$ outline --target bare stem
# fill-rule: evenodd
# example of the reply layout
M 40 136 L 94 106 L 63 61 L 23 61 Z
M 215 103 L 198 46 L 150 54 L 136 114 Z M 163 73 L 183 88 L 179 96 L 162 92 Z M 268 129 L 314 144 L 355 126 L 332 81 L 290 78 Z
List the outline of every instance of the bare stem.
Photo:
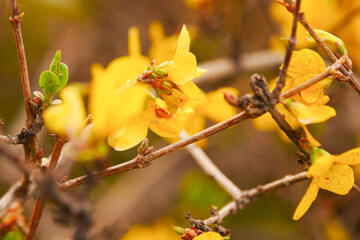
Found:
M 29 129 L 35 121 L 35 117 L 32 113 L 30 105 L 31 97 L 31 93 L 29 77 L 25 52 L 22 34 L 20 24 L 21 19 L 24 14 L 19 12 L 20 11 L 17 5 L 17 0 L 10 0 L 11 6 L 11 13 L 9 19 L 13 29 L 17 50 L 19 61 L 21 77 L 23 91 L 26 114 L 26 121 L 25 126 Z M 36 136 L 34 136 L 29 143 L 25 144 L 24 148 L 25 152 L 25 157 L 31 156 L 31 162 L 35 164 L 37 161 L 38 145 Z
M 341 66 L 339 63 L 339 61 L 337 61 L 329 67 L 323 72 L 309 80 L 293 88 L 282 94 L 281 93 L 280 100 L 285 99 L 295 95 L 306 89 L 324 79 L 332 75 L 332 72 L 339 69 Z
M 296 35 L 297 24 L 300 5 L 301 0 L 297 0 L 294 14 L 291 35 L 288 41 L 288 43 L 285 55 L 284 60 L 283 66 L 281 70 L 280 75 L 277 81 L 276 86 L 273 92 L 276 97 L 280 95 L 282 89 L 285 85 L 285 79 L 288 67 L 291 59 L 292 53 L 295 47 L 297 42 Z
M 176 143 L 169 145 L 143 157 L 141 161 L 151 161 L 156 159 L 162 156 L 172 152 L 180 149 L 188 145 L 212 135 L 227 128 L 248 118 L 247 112 L 243 111 L 237 115 L 229 119 L 212 126 L 188 138 L 182 140 Z M 101 172 L 96 171 L 91 174 L 100 179 L 123 172 L 134 169 L 137 169 L 142 167 L 136 159 L 136 158 L 128 161 L 108 168 Z M 60 189 L 67 190 L 82 185 L 85 181 L 88 175 L 84 175 L 77 178 L 69 180 L 58 185 Z M 288 98 L 298 93 L 292 89 L 290 89 L 288 94 L 287 92 L 281 95 L 280 94 L 280 98 Z M 311 86 L 316 82 L 311 79 L 304 83 L 303 90 Z M 313 83 L 308 84 L 309 81 Z
M 228 192 L 234 199 L 238 198 L 241 194 L 241 190 L 223 173 L 219 170 L 219 169 L 211 160 L 201 148 L 193 144 L 192 144 L 185 147 L 185 150 L 189 152 L 199 166 L 205 173 L 214 178 L 216 182 Z M 183 131 L 179 134 L 180 139 L 185 139 L 189 137 L 189 135 L 184 131 Z
M 195 142 L 210 136 L 229 127 L 242 121 L 248 118 L 247 113 L 244 111 L 231 118 L 219 123 L 212 126 L 194 135 L 175 143 L 169 145 L 142 157 L 140 160 L 142 162 L 149 162 L 170 153 L 183 148 Z M 141 168 L 143 165 L 139 163 L 139 159 L 135 158 L 128 161 L 108 168 L 100 172 L 96 171 L 91 174 L 100 179 L 129 170 Z M 59 184 L 59 188 L 66 190 L 83 184 L 88 176 L 89 175 L 84 175 L 77 178 Z
M 254 188 L 247 190 L 243 190 L 241 196 L 233 201 L 224 206 L 217 214 L 209 218 L 204 221 L 206 225 L 213 224 L 219 222 L 228 215 L 236 213 L 240 209 L 246 207 L 249 203 L 258 197 L 278 189 L 282 188 L 287 187 L 293 184 L 307 179 L 307 172 L 306 171 L 293 175 L 288 175 L 282 178 L 264 185 L 260 185 Z
M 298 20 L 304 27 L 309 33 L 312 37 L 323 50 L 328 57 L 335 63 L 338 59 L 335 55 L 320 37 L 314 30 L 307 21 L 303 12 L 299 15 Z M 339 69 L 339 70 L 344 76 L 348 78 L 347 84 L 348 83 L 360 96 L 360 86 L 356 80 L 354 78 L 353 74 L 351 70 L 346 68 L 342 65 Z M 293 0 L 286 0 L 291 6 L 295 6 Z
M 36 231 L 40 221 L 45 204 L 46 198 L 46 196 L 39 196 L 36 201 L 35 204 L 32 216 L 30 222 L 29 227 L 29 231 L 26 236 L 24 240 L 31 240 L 35 238 Z M 46 173 L 47 178 L 52 172 L 56 166 L 63 147 L 65 143 L 65 141 L 60 140 L 56 140 L 54 148 Z

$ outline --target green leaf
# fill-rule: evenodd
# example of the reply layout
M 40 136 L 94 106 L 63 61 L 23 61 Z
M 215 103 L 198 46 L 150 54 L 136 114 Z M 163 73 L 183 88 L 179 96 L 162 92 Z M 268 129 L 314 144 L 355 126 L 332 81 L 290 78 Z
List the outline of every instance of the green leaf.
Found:
M 39 84 L 44 93 L 44 98 L 45 96 L 44 102 L 47 104 L 51 103 L 51 100 L 54 94 L 58 91 L 60 86 L 59 77 L 54 73 L 50 71 L 45 71 L 41 73 L 39 81 Z
M 13 231 L 8 233 L 4 236 L 3 240 L 23 240 L 24 238 L 23 234 L 19 231 Z
M 59 76 L 59 80 L 60 84 L 58 91 L 62 89 L 67 83 L 69 75 L 68 77 L 68 68 L 66 64 L 62 63 L 60 65 L 60 72 L 58 76 Z
M 61 52 L 62 51 L 58 50 L 55 55 L 50 65 L 49 70 L 59 76 L 60 71 L 61 57 Z

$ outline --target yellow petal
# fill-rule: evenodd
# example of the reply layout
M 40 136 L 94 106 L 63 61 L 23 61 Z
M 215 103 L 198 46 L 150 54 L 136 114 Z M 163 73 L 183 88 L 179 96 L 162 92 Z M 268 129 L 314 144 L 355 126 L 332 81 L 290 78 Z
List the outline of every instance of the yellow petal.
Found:
M 336 115 L 336 111 L 331 107 L 326 105 L 316 106 L 307 106 L 301 103 L 297 102 L 292 102 L 292 110 L 294 110 L 297 117 L 300 123 L 305 124 L 316 123 L 323 122 Z
M 156 59 L 156 62 L 160 63 L 171 60 L 175 54 L 177 46 L 177 43 L 178 35 L 176 34 L 166 37 L 162 23 L 158 21 L 154 21 L 150 23 L 149 30 L 149 34 L 151 42 L 151 45 L 150 45 L 148 54 L 151 59 Z
M 191 81 L 187 81 L 184 85 L 178 87 L 181 89 L 181 90 L 189 100 L 200 102 L 202 102 L 206 101 L 206 97 L 202 90 L 196 86 L 196 84 Z
M 276 123 L 271 116 L 271 114 L 267 112 L 259 117 L 252 119 L 253 126 L 257 129 L 263 131 L 271 131 L 277 129 L 278 127 Z
M 59 94 L 60 98 L 62 99 L 62 103 L 58 105 L 54 105 L 44 111 L 43 117 L 45 125 L 50 132 L 55 133 L 61 136 L 66 136 L 71 138 L 79 134 L 83 128 L 86 115 L 84 104 L 79 92 L 77 88 L 71 85 L 64 88 Z
M 197 63 L 195 55 L 189 52 L 190 44 L 190 40 L 189 33 L 184 25 L 179 36 L 177 48 L 175 55 L 174 60 L 170 62 L 162 68 L 168 73 L 168 78 L 178 85 L 182 85 L 186 82 L 195 78 L 198 72 L 197 67 Z
M 348 193 L 350 191 L 354 184 L 354 174 L 352 168 L 347 165 L 339 164 L 335 164 L 325 173 L 321 176 L 322 177 L 317 178 L 317 182 L 320 188 L 330 191 L 337 194 L 344 195 Z
M 319 190 L 319 186 L 316 184 L 314 180 L 313 180 L 307 190 L 305 194 L 301 200 L 295 211 L 294 216 L 293 214 L 293 219 L 296 220 L 300 219 L 306 212 L 310 207 L 312 203 L 316 198 Z
M 129 119 L 127 123 L 123 124 L 114 134 L 109 135 L 108 140 L 108 144 L 118 151 L 122 151 L 131 148 L 139 143 L 146 138 L 148 130 L 148 124 L 147 120 L 144 116 L 144 113 Z
M 336 162 L 338 163 L 350 165 L 355 165 L 360 164 L 360 148 L 355 148 L 343 153 L 336 158 Z
M 219 233 L 213 232 L 208 232 L 204 233 L 194 238 L 194 240 L 223 240 L 223 238 Z
M 312 146 L 317 147 L 321 146 L 321 145 L 312 135 L 306 126 L 307 125 L 301 124 L 301 126 L 303 129 L 305 133 L 307 139 L 310 143 Z
M 307 175 L 309 178 L 313 178 L 318 177 L 322 175 L 330 169 L 334 162 L 336 157 L 332 155 L 323 155 L 315 160 L 314 164 L 312 164 L 308 171 Z
M 303 50 L 293 52 L 287 73 L 288 76 L 294 79 L 300 78 L 310 73 L 317 75 L 318 74 L 322 72 L 326 69 L 326 66 L 323 60 L 320 55 L 316 52 L 312 50 L 308 49 L 301 49 Z
M 224 99 L 224 95 L 223 91 L 226 91 L 235 95 L 238 95 L 238 90 L 234 88 L 228 87 L 224 87 L 208 93 L 206 95 L 207 102 L 204 103 L 200 105 L 196 108 L 196 112 L 197 112 L 201 113 L 212 121 L 216 123 L 220 122 L 232 117 L 237 114 L 237 112 L 236 108 L 232 106 Z
M 141 55 L 141 51 L 140 42 L 139 32 L 137 28 L 131 27 L 128 32 L 129 40 L 129 56 L 125 56 L 117 58 L 110 62 L 106 70 L 111 78 L 115 87 L 118 87 L 128 83 L 127 81 L 134 82 L 138 75 L 142 73 L 146 69 L 150 62 L 150 59 L 146 57 Z
M 93 114 L 94 120 L 94 131 L 97 135 L 97 136 L 105 138 L 109 134 L 113 133 L 128 119 L 140 113 L 143 109 L 143 107 L 147 94 L 144 89 L 144 85 L 140 83 L 136 83 L 131 85 L 124 84 L 120 86 L 116 86 L 113 76 L 100 66 L 95 64 L 92 68 L 92 72 L 93 78 L 90 86 L 89 105 L 90 112 Z
M 155 133 L 160 136 L 166 138 L 170 138 L 177 137 L 180 133 L 184 127 L 184 116 L 177 114 L 172 115 L 163 111 L 168 111 L 160 106 L 153 100 L 149 100 L 146 111 L 147 116 L 149 124 L 149 128 Z M 164 112 L 163 116 L 157 113 L 159 111 Z M 157 98 L 157 102 L 161 102 L 161 99 Z

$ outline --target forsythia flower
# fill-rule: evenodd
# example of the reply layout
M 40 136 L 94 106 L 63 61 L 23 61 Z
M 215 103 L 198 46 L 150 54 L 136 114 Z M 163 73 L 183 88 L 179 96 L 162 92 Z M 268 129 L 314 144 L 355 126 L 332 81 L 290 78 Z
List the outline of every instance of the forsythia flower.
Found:
M 317 83 L 286 100 L 286 108 L 280 103 L 276 106 L 282 114 L 284 114 L 286 119 L 292 127 L 295 129 L 301 126 L 304 130 L 309 141 L 314 146 L 321 146 L 311 135 L 306 126 L 308 124 L 313 124 L 323 122 L 336 115 L 336 111 L 332 107 L 325 105 L 329 100 L 329 97 L 324 94 L 324 91 L 331 81 L 329 77 Z M 324 71 L 326 68 L 325 64 L 320 56 L 314 51 L 308 49 L 304 49 L 300 51 L 294 51 L 287 71 L 286 84 L 283 90 L 284 92 L 303 83 Z M 269 114 L 267 113 L 253 121 L 255 127 L 261 130 L 271 130 L 277 128 Z M 275 81 L 270 84 L 275 86 Z M 273 123 L 269 123 L 270 120 Z
M 310 185 L 295 211 L 293 218 L 295 220 L 300 219 L 309 208 L 314 200 L 316 199 L 318 192 L 320 188 L 330 191 L 337 194 L 344 195 L 350 191 L 354 184 L 354 173 L 351 167 L 347 165 L 355 165 L 360 164 L 360 148 L 355 148 L 344 153 L 338 156 L 330 155 L 324 155 L 316 159 L 312 166 L 309 169 L 307 174 L 308 178 L 312 178 L 313 179 Z
M 194 238 L 194 240 L 223 240 L 223 238 L 219 233 L 213 232 L 208 232 L 204 233 Z
M 158 97 L 148 97 L 139 114 L 127 120 L 116 133 L 110 135 L 108 139 L 109 144 L 118 150 L 125 150 L 141 142 L 147 135 L 148 128 L 160 136 L 169 138 L 178 136 L 184 126 L 184 116 L 193 110 L 186 109 L 185 104 L 190 101 L 204 101 L 205 98 L 202 92 L 191 80 L 201 75 L 205 70 L 197 68 L 196 58 L 189 50 L 190 40 L 188 31 L 184 25 L 179 37 L 176 53 L 173 61 L 165 62 L 157 66 L 153 61 L 146 71 L 137 77 L 137 84 L 142 84 L 146 91 L 151 86 Z
M 360 67 L 360 57 L 358 53 L 360 50 L 360 14 L 355 14 L 360 5 L 360 1 L 346 0 L 305 0 L 301 2 L 301 11 L 305 13 L 305 17 L 312 27 L 317 29 L 321 29 L 325 31 L 330 31 L 335 30 L 337 35 L 342 39 L 347 47 L 350 56 L 355 66 Z M 291 30 L 293 14 L 288 13 L 284 6 L 283 6 L 274 1 L 271 7 L 271 13 L 273 17 L 281 26 L 281 30 L 280 37 L 288 37 Z M 306 41 L 305 34 L 306 30 L 300 26 L 297 29 L 297 38 L 298 42 L 297 47 L 300 48 L 308 47 L 313 44 Z M 286 46 L 286 41 L 280 41 L 279 36 L 273 36 L 271 39 L 272 48 L 284 50 Z M 352 19 L 346 24 L 341 24 L 347 19 Z M 340 23 L 342 27 L 338 27 Z
M 149 30 L 149 34 L 151 42 L 151 45 L 150 45 L 148 54 L 151 59 L 156 59 L 157 62 L 161 62 L 168 61 L 173 57 L 176 51 L 177 45 L 178 34 L 174 34 L 168 37 L 165 34 L 164 28 L 161 22 L 157 21 L 154 21 L 150 23 Z
M 138 225 L 132 226 L 129 230 L 121 239 L 122 240 L 178 240 L 180 239 L 178 235 L 172 230 L 172 222 L 168 220 L 159 220 L 150 225 Z
M 85 125 L 86 113 L 83 101 L 81 95 L 79 91 L 75 86 L 69 85 L 62 90 L 59 94 L 60 98 L 62 99 L 62 103 L 58 105 L 54 105 L 44 111 L 43 117 L 45 124 L 49 131 L 63 137 L 68 137 L 72 138 L 78 135 L 83 129 Z
M 149 59 L 141 55 L 138 29 L 134 28 L 129 28 L 129 56 L 120 57 L 114 60 L 104 69 L 99 65 L 94 65 L 91 71 L 93 76 L 90 88 L 89 101 L 89 109 L 93 116 L 94 120 L 94 132 L 100 137 L 105 137 L 110 134 L 117 132 L 122 126 L 128 118 L 138 114 L 141 110 L 146 97 L 146 93 L 140 83 L 136 84 L 128 83 L 128 78 L 131 82 L 136 78 L 137 74 L 143 71 L 148 65 Z
M 211 92 L 206 94 L 206 102 L 196 103 L 191 104 L 193 109 L 194 109 L 194 113 L 186 116 L 185 125 L 184 130 L 190 135 L 196 134 L 201 131 L 205 128 L 206 118 L 207 118 L 216 123 L 220 122 L 232 117 L 237 114 L 236 108 L 230 105 L 224 98 L 223 90 L 238 96 L 238 90 L 234 88 L 230 87 L 223 87 Z M 206 147 L 207 143 L 206 138 L 196 143 L 199 147 Z

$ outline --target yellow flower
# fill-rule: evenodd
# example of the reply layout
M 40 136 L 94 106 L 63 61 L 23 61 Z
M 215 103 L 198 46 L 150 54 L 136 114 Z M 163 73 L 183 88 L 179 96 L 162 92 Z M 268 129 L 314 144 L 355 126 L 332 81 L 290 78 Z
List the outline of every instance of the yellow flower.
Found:
M 43 114 L 43 118 L 46 126 L 49 131 L 63 137 L 72 138 L 78 135 L 82 131 L 85 126 L 86 113 L 84 105 L 79 89 L 74 86 L 70 85 L 62 90 L 59 94 L 60 98 L 62 99 L 62 103 L 57 105 L 53 105 L 45 110 Z
M 112 61 L 105 70 L 99 65 L 92 66 L 92 81 L 90 86 L 89 107 L 90 112 L 93 116 L 94 120 L 94 132 L 100 137 L 104 138 L 108 135 L 116 132 L 125 122 L 130 117 L 137 115 L 141 110 L 146 97 L 146 93 L 141 83 L 132 83 L 138 74 L 142 72 L 148 65 L 149 59 L 141 55 L 138 29 L 134 28 L 129 28 L 129 55 L 118 58 Z
M 151 59 L 156 59 L 157 62 L 162 62 L 171 60 L 175 53 L 177 48 L 177 44 L 178 34 L 174 34 L 168 37 L 165 34 L 164 28 L 161 22 L 158 21 L 154 21 L 150 23 L 149 30 L 149 34 L 151 42 L 151 45 L 150 45 L 148 54 Z
M 148 128 L 160 136 L 167 138 L 175 137 L 179 135 L 184 126 L 184 116 L 193 111 L 184 105 L 193 101 L 204 101 L 205 98 L 202 92 L 191 80 L 205 71 L 197 68 L 195 56 L 189 52 L 189 46 L 190 40 L 188 32 L 184 26 L 179 38 L 177 50 L 173 61 L 162 63 L 156 66 L 154 60 L 144 73 L 138 76 L 136 84 L 143 87 L 144 92 L 149 90 L 150 85 L 155 92 L 158 98 L 153 97 L 150 92 L 147 93 L 147 100 L 143 102 L 140 112 L 132 117 L 128 118 L 124 124 L 117 129 L 117 131 L 110 135 L 108 139 L 108 144 L 119 150 L 125 150 L 141 142 L 147 135 Z
M 308 178 L 312 178 L 312 182 L 300 202 L 293 216 L 293 220 L 297 220 L 301 218 L 309 208 L 314 200 L 316 199 L 318 192 L 320 188 L 330 191 L 337 194 L 344 195 L 350 191 L 354 184 L 354 173 L 351 167 L 347 165 L 355 165 L 360 164 L 360 148 L 355 148 L 344 153 L 338 156 L 332 155 L 324 155 L 316 159 L 313 165 L 309 169 L 307 174 Z
M 223 240 L 223 238 L 219 233 L 213 232 L 208 232 L 204 233 L 194 238 L 194 240 Z
M 314 146 L 320 146 L 320 143 L 315 140 L 306 127 L 307 124 L 313 124 L 323 122 L 336 115 L 336 111 L 332 107 L 325 105 L 329 100 L 329 97 L 324 94 L 324 90 L 332 80 L 328 78 L 317 83 L 295 95 L 285 100 L 285 106 L 281 103 L 277 104 L 276 106 L 294 130 L 302 126 L 309 142 Z M 326 68 L 325 64 L 321 57 L 315 52 L 309 49 L 304 49 L 300 51 L 294 51 L 290 61 L 289 67 L 287 72 L 286 83 L 283 92 L 291 89 L 303 83 L 324 71 Z M 273 121 L 269 113 L 267 113 L 253 120 L 254 126 L 258 129 L 267 131 L 276 129 L 280 130 L 278 126 Z M 275 80 L 269 83 L 272 89 L 275 85 Z M 287 139 L 286 135 L 282 133 L 281 136 Z
M 319 0 L 315 1 L 311 0 L 305 0 L 301 2 L 301 11 L 305 13 L 305 17 L 312 27 L 323 30 L 327 31 L 333 29 L 345 16 L 345 12 L 338 5 L 337 1 L 329 0 Z M 293 15 L 287 11 L 285 7 L 275 1 L 274 1 L 270 8 L 271 14 L 275 20 L 281 24 L 282 29 L 280 36 L 283 37 L 288 37 L 291 31 L 292 21 Z M 307 47 L 311 44 L 306 40 L 305 34 L 306 30 L 300 25 L 297 29 L 297 38 L 298 42 L 297 47 L 302 48 Z M 275 38 L 280 39 L 277 35 Z
M 122 240 L 178 240 L 180 239 L 178 235 L 174 232 L 172 226 L 173 226 L 172 222 L 166 219 L 162 220 L 159 220 L 150 225 L 138 225 L 132 226 L 129 230 L 121 239 Z
M 168 78 L 176 84 L 182 86 L 187 82 L 203 74 L 206 71 L 203 69 L 197 68 L 197 63 L 195 55 L 193 53 L 189 52 L 190 48 L 190 40 L 189 33 L 184 25 L 179 36 L 176 53 L 174 59 L 166 63 L 161 69 L 168 73 Z
M 360 67 L 360 57 L 358 53 L 360 50 L 360 15 L 353 12 L 360 7 L 359 1 L 347 0 L 305 0 L 301 2 L 301 11 L 305 13 L 305 16 L 310 25 L 315 29 L 320 29 L 326 31 L 336 31 L 335 34 L 344 41 L 350 57 L 352 60 L 355 66 Z M 291 29 L 293 15 L 288 12 L 283 6 L 274 1 L 271 7 L 271 13 L 273 17 L 281 26 L 281 31 L 280 36 L 272 36 L 270 44 L 273 49 L 279 49 L 284 50 L 286 46 L 286 41 L 281 41 L 280 37 L 285 38 L 289 36 Z M 315 45 L 307 41 L 305 35 L 305 30 L 301 25 L 297 29 L 297 38 L 298 42 L 297 47 L 302 48 Z M 340 24 L 346 19 L 350 19 L 352 20 L 345 23 L 347 24 Z
M 185 131 L 190 135 L 196 134 L 204 129 L 207 118 L 212 121 L 216 123 L 223 121 L 232 117 L 237 114 L 236 108 L 227 103 L 224 97 L 223 90 L 238 96 L 238 90 L 234 88 L 230 87 L 223 87 L 214 91 L 207 93 L 205 102 L 197 103 L 192 104 L 192 108 L 194 109 L 194 113 L 190 114 L 186 116 L 185 125 Z M 206 138 L 196 143 L 199 147 L 206 147 L 207 143 Z M 178 139 L 170 140 L 172 142 L 178 141 Z

